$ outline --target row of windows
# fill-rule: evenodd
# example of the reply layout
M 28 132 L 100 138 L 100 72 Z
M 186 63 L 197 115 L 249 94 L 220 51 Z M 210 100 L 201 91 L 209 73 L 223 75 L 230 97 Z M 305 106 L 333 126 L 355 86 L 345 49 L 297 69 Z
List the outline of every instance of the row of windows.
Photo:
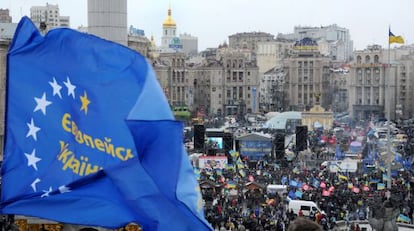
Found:
M 237 68 L 242 68 L 244 64 L 244 60 L 242 59 L 238 60 L 234 59 L 236 60 L 228 61 L 226 66 L 228 67 L 226 68 L 230 68 L 231 65 L 234 68 L 239 67 Z
M 375 74 L 379 74 L 380 73 L 380 69 L 378 68 L 376 68 L 372 69 L 372 71 L 371 70 L 370 68 L 366 68 L 365 71 L 366 74 L 370 74 L 372 72 Z M 363 73 L 363 69 L 359 68 L 356 69 L 357 74 L 361 74 Z
M 356 95 L 357 95 L 356 99 L 356 103 L 359 104 L 372 104 L 379 105 L 380 91 L 378 87 L 370 89 L 372 88 L 368 87 L 362 88 L 360 87 L 356 89 Z M 371 99 L 374 98 L 374 100 Z
M 173 57 L 172 62 L 172 67 L 184 67 L 185 63 L 184 59 L 182 58 L 178 59 L 174 59 Z
M 380 84 L 380 76 L 378 75 L 374 75 L 373 79 L 371 76 L 367 76 L 364 78 L 363 79 L 362 75 L 358 75 L 357 78 L 358 81 L 356 82 L 359 84 L 373 84 L 377 85 Z
M 368 105 L 379 105 L 380 103 L 379 104 L 379 100 L 378 97 L 375 101 L 371 102 L 371 99 L 365 99 L 365 101 L 364 101 L 360 98 L 358 98 L 356 102 L 356 104 L 361 105 L 365 104 Z
M 373 63 L 378 64 L 380 62 L 379 57 L 378 55 L 374 55 L 373 58 Z M 370 55 L 366 55 L 365 58 L 365 63 L 371 63 L 372 58 L 371 57 Z M 359 54 L 356 59 L 357 60 L 357 64 L 361 64 L 362 62 L 362 58 Z
M 303 61 L 298 61 L 298 67 L 300 68 L 304 67 L 302 68 L 306 68 L 310 67 L 308 68 L 313 68 L 313 61 L 308 61 L 310 62 L 306 61 L 301 62 Z
M 164 35 L 168 35 L 168 30 L 165 30 L 164 33 Z M 170 35 L 175 35 L 176 34 L 175 30 L 172 30 L 172 34 Z

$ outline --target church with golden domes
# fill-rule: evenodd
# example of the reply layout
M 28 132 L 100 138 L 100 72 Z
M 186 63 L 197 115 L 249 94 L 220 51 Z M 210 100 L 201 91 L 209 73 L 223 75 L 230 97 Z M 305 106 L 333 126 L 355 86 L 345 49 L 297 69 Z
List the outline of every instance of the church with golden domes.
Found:
M 161 52 L 172 52 L 181 51 L 182 47 L 182 45 L 180 39 L 176 34 L 177 34 L 177 26 L 175 21 L 173 20 L 171 7 L 169 7 L 168 12 L 167 18 L 163 21 L 162 28 L 161 47 Z
M 158 53 L 170 53 L 183 52 L 187 54 L 197 54 L 198 50 L 198 38 L 187 34 L 178 35 L 177 30 L 177 25 L 175 21 L 172 16 L 172 11 L 171 6 L 168 9 L 167 18 L 163 21 L 162 26 L 162 31 L 161 42 L 160 46 L 156 47 L 154 38 L 151 38 L 151 45 L 153 52 Z

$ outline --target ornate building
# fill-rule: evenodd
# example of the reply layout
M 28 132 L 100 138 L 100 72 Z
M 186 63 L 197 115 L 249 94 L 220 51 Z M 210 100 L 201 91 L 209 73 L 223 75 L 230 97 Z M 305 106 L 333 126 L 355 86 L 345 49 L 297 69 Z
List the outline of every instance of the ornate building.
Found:
M 329 110 L 333 99 L 330 94 L 332 92 L 330 84 L 330 58 L 325 56 L 321 55 L 318 49 L 318 44 L 313 40 L 309 38 L 304 38 L 304 39 L 297 41 L 293 47 L 293 52 L 289 57 L 284 60 L 284 67 L 287 74 L 285 78 L 285 93 L 289 101 L 286 110 L 292 110 L 301 111 L 308 110 L 317 103 Z M 320 102 L 314 102 L 314 94 L 320 94 Z
M 354 51 L 354 60 L 351 64 L 350 75 L 348 80 L 349 102 L 349 111 L 351 116 L 356 119 L 365 120 L 376 118 L 386 118 L 391 120 L 411 118 L 413 115 L 413 78 L 414 74 L 413 71 L 414 63 L 412 58 L 414 57 L 414 49 L 409 47 L 403 47 L 396 49 L 384 49 L 378 45 L 372 45 L 363 50 Z

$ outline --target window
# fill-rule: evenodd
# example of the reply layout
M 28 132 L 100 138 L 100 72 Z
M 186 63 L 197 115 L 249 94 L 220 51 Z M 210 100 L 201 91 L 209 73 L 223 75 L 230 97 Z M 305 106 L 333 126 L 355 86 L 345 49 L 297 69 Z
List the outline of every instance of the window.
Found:
M 365 63 L 370 63 L 370 56 L 368 55 L 366 55 L 365 59 Z
M 361 64 L 362 60 L 361 56 L 358 55 L 357 58 L 357 64 Z
M 380 56 L 376 55 L 374 57 L 374 63 L 378 64 L 379 62 L 379 57 Z
M 212 87 L 212 92 L 215 92 L 216 91 L 216 87 Z
M 305 206 L 303 205 L 299 208 L 303 211 L 310 211 L 311 209 L 311 207 L 309 206 Z

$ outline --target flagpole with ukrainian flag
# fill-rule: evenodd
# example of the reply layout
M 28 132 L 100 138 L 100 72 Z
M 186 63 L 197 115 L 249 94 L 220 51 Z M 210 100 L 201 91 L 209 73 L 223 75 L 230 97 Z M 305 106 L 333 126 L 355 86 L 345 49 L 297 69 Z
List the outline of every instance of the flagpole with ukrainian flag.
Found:
M 404 44 L 404 40 L 402 36 L 398 36 L 394 35 L 391 31 L 390 26 L 389 27 L 389 31 L 388 52 L 388 56 L 387 75 L 386 81 L 389 83 L 386 86 L 390 87 L 391 85 L 390 80 L 391 82 L 391 68 L 390 47 L 391 43 Z M 390 126 L 391 108 L 391 101 L 393 98 L 389 95 L 387 98 L 389 102 L 385 102 L 387 103 L 386 107 L 388 107 L 387 114 L 387 155 L 390 157 L 392 156 L 391 149 L 391 136 L 390 132 L 391 128 Z M 387 189 L 391 189 L 392 180 L 391 176 L 391 172 L 392 158 L 390 158 L 387 164 Z M 391 89 L 388 89 L 388 94 L 392 94 L 391 93 Z

